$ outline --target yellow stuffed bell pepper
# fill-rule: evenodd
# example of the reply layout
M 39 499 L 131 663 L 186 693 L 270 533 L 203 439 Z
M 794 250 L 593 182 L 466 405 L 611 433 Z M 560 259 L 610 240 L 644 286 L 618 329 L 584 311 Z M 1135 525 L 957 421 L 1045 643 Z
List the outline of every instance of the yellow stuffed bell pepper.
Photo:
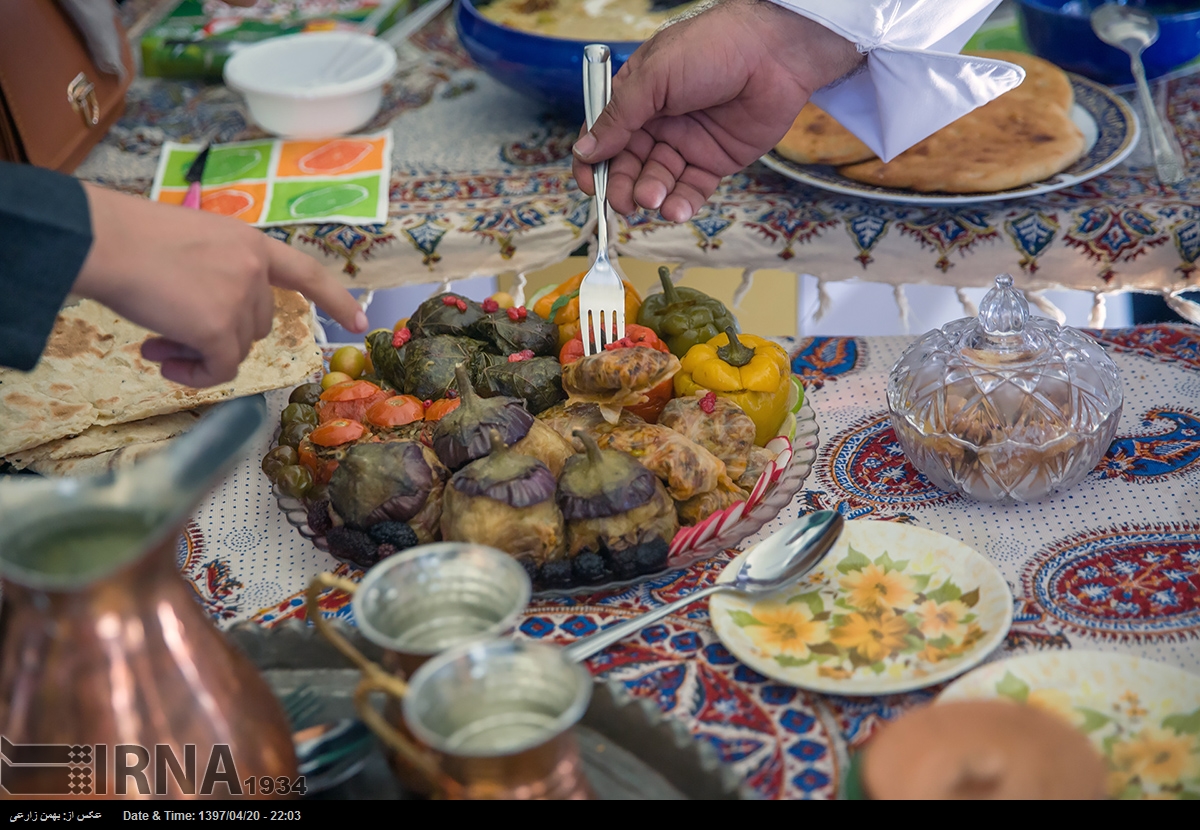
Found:
M 580 332 L 580 317 L 578 292 L 586 271 L 566 281 L 540 299 L 533 307 L 534 313 L 558 326 L 558 344 L 560 349 Z M 625 315 L 627 321 L 636 321 L 643 300 L 632 284 L 623 280 L 625 291 Z
M 698 392 L 710 391 L 737 404 L 756 425 L 756 444 L 761 447 L 776 436 L 788 413 L 788 404 L 791 388 L 788 354 L 778 345 L 758 336 L 736 333 L 732 328 L 706 342 L 691 347 L 681 361 L 681 370 L 674 376 L 674 386 L 677 397 L 694 395 Z

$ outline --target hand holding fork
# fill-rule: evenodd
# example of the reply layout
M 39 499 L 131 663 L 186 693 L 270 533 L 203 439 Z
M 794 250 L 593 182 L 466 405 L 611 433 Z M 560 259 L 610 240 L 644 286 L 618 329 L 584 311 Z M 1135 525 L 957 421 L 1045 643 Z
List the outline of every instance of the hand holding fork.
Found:
M 607 344 L 625 337 L 625 295 L 622 279 L 609 258 L 607 208 L 608 160 L 593 165 L 595 187 L 594 208 L 597 219 L 597 257 L 582 282 L 579 291 L 580 326 L 585 356 L 602 351 Z M 611 98 L 612 72 L 609 46 L 592 44 L 585 47 L 583 64 L 585 108 L 587 124 L 589 131 Z

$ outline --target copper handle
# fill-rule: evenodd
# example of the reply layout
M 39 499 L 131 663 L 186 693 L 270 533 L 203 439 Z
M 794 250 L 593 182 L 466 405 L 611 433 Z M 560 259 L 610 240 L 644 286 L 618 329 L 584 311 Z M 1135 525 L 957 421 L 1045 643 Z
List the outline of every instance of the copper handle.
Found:
M 363 676 L 355 692 L 354 704 L 360 718 L 380 740 L 400 755 L 437 790 L 448 793 L 457 791 L 458 785 L 443 774 L 434 758 L 416 747 L 393 727 L 371 704 L 369 697 L 372 692 L 380 691 L 402 700 L 408 691 L 408 686 L 403 680 L 389 673 L 367 657 L 339 632 L 334 629 L 323 616 L 319 607 L 319 593 L 326 588 L 339 590 L 352 596 L 357 592 L 358 584 L 327 572 L 316 575 L 311 581 L 306 591 L 306 616 L 312 621 L 318 632 L 363 672 Z
M 363 676 L 354 694 L 354 704 L 359 717 L 380 740 L 399 755 L 432 786 L 435 792 L 451 798 L 463 798 L 461 786 L 443 773 L 436 759 L 429 753 L 422 751 L 403 735 L 371 704 L 370 695 L 377 691 L 402 699 L 407 693 L 408 687 L 404 682 L 376 667 L 375 671 L 370 672 Z
M 339 632 L 334 629 L 323 616 L 319 607 L 319 594 L 323 589 L 330 588 L 341 591 L 351 596 L 356 593 L 358 585 L 350 580 L 326 572 L 317 575 L 312 579 L 306 591 L 306 616 L 314 625 L 318 632 L 363 672 L 382 671 L 380 667 L 364 655 Z

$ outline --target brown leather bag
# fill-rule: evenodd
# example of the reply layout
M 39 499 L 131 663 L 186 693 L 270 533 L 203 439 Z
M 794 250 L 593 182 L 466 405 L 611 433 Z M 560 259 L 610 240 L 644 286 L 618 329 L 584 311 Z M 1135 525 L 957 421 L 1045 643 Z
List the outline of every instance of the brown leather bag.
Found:
M 125 94 L 134 74 L 129 45 L 122 30 L 122 61 L 128 70 L 123 78 L 98 70 L 80 33 L 54 0 L 0 0 L 0 160 L 23 162 L 64 172 L 73 171 L 124 110 Z

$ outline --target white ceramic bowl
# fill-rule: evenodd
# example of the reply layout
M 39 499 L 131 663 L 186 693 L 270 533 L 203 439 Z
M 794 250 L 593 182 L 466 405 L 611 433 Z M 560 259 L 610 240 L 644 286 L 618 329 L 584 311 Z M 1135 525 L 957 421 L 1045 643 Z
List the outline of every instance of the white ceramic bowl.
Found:
M 224 79 L 227 85 L 244 96 L 251 116 L 258 125 L 272 133 L 289 138 L 318 138 L 354 132 L 370 121 L 381 107 L 383 85 L 394 73 L 397 61 L 393 48 L 382 40 L 366 35 L 347 32 L 320 32 L 285 36 L 271 39 L 237 51 L 224 66 Z

